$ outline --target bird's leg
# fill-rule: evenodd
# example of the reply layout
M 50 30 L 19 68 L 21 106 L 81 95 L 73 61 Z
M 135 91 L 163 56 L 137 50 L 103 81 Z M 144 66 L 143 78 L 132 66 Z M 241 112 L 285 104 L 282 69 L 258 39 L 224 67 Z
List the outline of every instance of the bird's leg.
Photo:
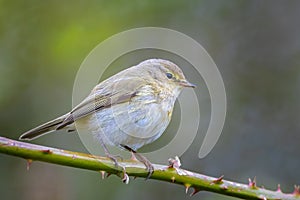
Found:
M 124 159 L 122 157 L 118 155 L 114 155 L 110 154 L 109 150 L 108 149 L 101 138 L 100 139 L 100 143 L 104 150 L 106 157 L 110 159 L 114 162 L 116 168 L 121 167 L 122 169 L 122 173 L 119 175 L 124 183 L 128 184 L 129 182 L 129 177 L 126 172 L 126 168 L 124 166 L 120 166 L 117 160 L 117 157 L 122 158 L 120 159 Z
M 141 162 L 145 165 L 148 172 L 148 174 L 146 178 L 147 179 L 149 179 L 153 173 L 154 172 L 154 168 L 152 164 L 147 158 L 142 155 L 138 153 L 134 150 L 127 146 L 123 145 L 122 145 L 125 149 L 131 152 L 132 156 L 131 158 L 135 160 L 137 160 Z
M 138 161 L 138 159 L 136 157 L 134 152 L 132 151 L 130 151 L 131 155 L 131 158 L 130 159 L 134 161 Z
M 118 160 L 117 162 L 117 157 L 121 158 L 122 160 L 122 157 L 118 155 L 117 156 L 110 154 L 110 153 L 106 146 L 100 137 L 100 143 L 104 150 L 106 157 L 110 159 L 114 162 L 115 166 L 115 167 L 119 167 Z
M 147 158 L 140 154 L 136 152 L 133 152 L 134 156 L 135 154 L 136 159 L 143 163 L 145 165 L 148 172 L 148 174 L 146 178 L 147 179 L 149 179 L 153 173 L 154 172 L 154 168 L 152 164 Z

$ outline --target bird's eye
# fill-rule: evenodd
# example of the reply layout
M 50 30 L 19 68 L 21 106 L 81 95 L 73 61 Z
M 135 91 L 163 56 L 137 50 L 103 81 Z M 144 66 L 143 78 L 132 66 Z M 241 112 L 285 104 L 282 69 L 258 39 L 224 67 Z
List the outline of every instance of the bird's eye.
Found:
M 166 72 L 166 75 L 168 79 L 172 79 L 173 78 L 173 74 L 172 74 L 168 72 L 167 74 Z

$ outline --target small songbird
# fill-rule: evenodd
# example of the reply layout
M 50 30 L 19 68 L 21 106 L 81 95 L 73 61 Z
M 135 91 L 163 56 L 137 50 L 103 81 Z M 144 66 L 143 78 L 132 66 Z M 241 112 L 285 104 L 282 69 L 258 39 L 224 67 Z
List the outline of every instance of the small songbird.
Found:
M 154 169 L 151 163 L 143 156 L 135 152 L 140 148 L 156 140 L 161 136 L 169 124 L 176 99 L 184 87 L 195 87 L 195 85 L 187 81 L 181 69 L 176 65 L 169 61 L 161 59 L 150 59 L 144 61 L 137 65 L 124 70 L 114 75 L 97 85 L 83 101 L 66 114 L 26 132 L 20 136 L 20 140 L 31 140 L 48 133 L 58 130 L 65 129 L 69 131 L 74 131 L 76 122 L 76 128 L 80 127 L 91 132 L 96 140 L 101 144 L 107 156 L 117 164 L 117 159 L 108 152 L 107 145 L 112 145 L 131 151 L 136 158 L 145 165 L 151 177 L 151 175 Z

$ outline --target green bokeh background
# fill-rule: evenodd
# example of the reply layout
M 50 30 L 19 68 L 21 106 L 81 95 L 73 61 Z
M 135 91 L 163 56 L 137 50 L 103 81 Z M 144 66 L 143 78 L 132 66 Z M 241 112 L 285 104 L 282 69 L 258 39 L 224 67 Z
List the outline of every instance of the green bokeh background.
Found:
M 114 34 L 136 27 L 152 26 L 169 28 L 185 33 L 202 44 L 215 61 L 223 77 L 228 99 L 228 111 L 224 130 L 216 146 L 208 156 L 200 160 L 197 156 L 203 136 L 199 136 L 193 144 L 181 158 L 184 168 L 214 176 L 224 175 L 229 180 L 247 183 L 248 178 L 256 176 L 259 185 L 263 185 L 269 189 L 275 189 L 280 182 L 283 192 L 292 192 L 294 184 L 300 184 L 300 133 L 299 115 L 300 111 L 300 1 L 259 0 L 247 1 L 238 0 L 222 1 L 182 1 L 178 0 L 152 1 L 148 0 L 132 1 L 10 1 L 0 0 L 0 136 L 17 139 L 22 132 L 68 111 L 72 105 L 72 89 L 77 70 L 86 56 L 96 45 Z M 100 174 L 88 171 L 38 162 L 34 162 L 27 172 L 25 160 L 0 154 L 0 199 L 136 199 L 234 199 L 229 197 L 203 192 L 191 198 L 186 195 L 183 187 L 151 180 L 147 181 L 141 179 L 131 180 L 130 185 L 124 185 L 117 176 L 102 180 Z M 44 145 L 78 151 L 86 151 L 76 134 L 53 134 L 32 142 Z M 202 96 L 201 85 L 198 89 L 200 101 L 205 105 L 209 105 L 209 98 L 206 90 Z M 119 62 L 118 67 L 111 67 L 106 76 L 126 67 Z M 209 119 L 208 111 L 202 115 L 204 123 Z M 170 126 L 176 128 L 176 118 Z M 197 76 L 189 76 L 196 82 Z

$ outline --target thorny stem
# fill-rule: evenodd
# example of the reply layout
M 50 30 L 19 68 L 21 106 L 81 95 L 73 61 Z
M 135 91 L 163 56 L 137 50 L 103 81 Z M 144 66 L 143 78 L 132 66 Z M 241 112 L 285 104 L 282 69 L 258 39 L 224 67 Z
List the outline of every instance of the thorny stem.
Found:
M 124 181 L 128 176 L 141 177 L 147 177 L 148 173 L 143 164 L 133 160 L 126 160 L 118 162 L 121 166 L 125 166 L 127 174 L 123 174 L 123 167 L 116 167 L 114 163 L 110 159 L 93 155 L 75 152 L 37 145 L 21 142 L 2 137 L 0 137 L 0 153 L 2 153 L 19 157 L 26 159 L 28 163 L 35 161 L 40 161 L 78 168 L 101 172 L 102 173 L 115 174 L 122 177 Z M 168 166 L 154 164 L 154 172 L 150 179 L 154 179 L 182 185 L 186 188 L 186 193 L 188 193 L 189 188 L 193 188 L 191 195 L 203 190 L 240 198 L 245 199 L 261 199 L 276 200 L 280 199 L 285 200 L 300 200 L 299 186 L 295 186 L 294 192 L 289 194 L 282 193 L 279 187 L 277 191 L 272 191 L 256 186 L 255 180 L 249 180 L 249 184 L 242 184 L 224 180 L 222 176 L 218 178 L 211 177 L 179 168 L 174 168 L 172 165 Z

